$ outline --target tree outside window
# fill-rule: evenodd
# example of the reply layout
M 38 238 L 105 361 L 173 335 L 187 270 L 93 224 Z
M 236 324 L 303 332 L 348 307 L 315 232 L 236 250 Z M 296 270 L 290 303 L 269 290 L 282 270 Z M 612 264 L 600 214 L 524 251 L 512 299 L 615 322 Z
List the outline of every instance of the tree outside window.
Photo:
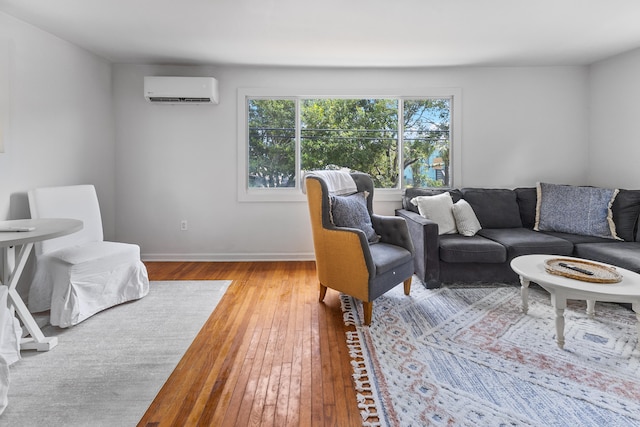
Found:
M 331 98 L 295 98 L 282 99 L 247 99 L 248 135 L 248 187 L 253 188 L 271 188 L 296 187 L 296 179 L 305 171 L 340 166 L 372 175 L 377 188 L 396 188 L 416 186 L 444 187 L 449 186 L 451 98 L 408 99 L 404 98 L 365 98 L 353 99 Z

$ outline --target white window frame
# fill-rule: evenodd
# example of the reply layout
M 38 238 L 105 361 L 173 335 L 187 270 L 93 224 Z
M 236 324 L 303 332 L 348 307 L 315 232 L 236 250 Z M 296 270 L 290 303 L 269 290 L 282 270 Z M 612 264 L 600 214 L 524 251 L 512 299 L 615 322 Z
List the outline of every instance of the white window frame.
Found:
M 333 91 L 303 90 L 272 88 L 239 88 L 237 95 L 237 177 L 238 202 L 306 202 L 306 197 L 302 190 L 302 179 L 299 168 L 296 172 L 296 186 L 288 188 L 250 188 L 248 180 L 249 173 L 248 144 L 248 128 L 247 103 L 248 99 L 269 99 L 326 98 L 364 99 L 391 98 L 412 100 L 426 98 L 451 98 L 450 122 L 450 140 L 451 176 L 450 187 L 454 189 L 456 184 L 462 182 L 461 173 L 461 118 L 462 92 L 460 88 L 431 88 L 416 90 L 409 93 L 400 94 L 396 91 L 365 91 L 349 92 L 341 91 L 337 94 Z M 403 188 L 395 189 L 376 188 L 374 195 L 375 200 L 382 201 L 396 201 L 400 200 Z M 296 126 L 296 137 L 298 142 L 300 137 L 298 126 Z M 300 159 L 296 157 L 296 165 L 300 166 Z M 295 156 L 301 156 L 298 149 Z M 296 123 L 299 123 L 299 117 L 296 117 Z M 296 115 L 300 113 L 297 108 Z

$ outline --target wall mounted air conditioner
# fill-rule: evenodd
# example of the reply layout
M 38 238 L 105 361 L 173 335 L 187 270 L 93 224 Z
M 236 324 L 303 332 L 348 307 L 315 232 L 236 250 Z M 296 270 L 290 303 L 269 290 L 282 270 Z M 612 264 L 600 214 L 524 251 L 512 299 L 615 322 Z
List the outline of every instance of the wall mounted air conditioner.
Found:
M 218 104 L 218 83 L 216 79 L 211 77 L 184 77 L 162 76 L 144 76 L 144 98 L 153 103 L 176 104 Z

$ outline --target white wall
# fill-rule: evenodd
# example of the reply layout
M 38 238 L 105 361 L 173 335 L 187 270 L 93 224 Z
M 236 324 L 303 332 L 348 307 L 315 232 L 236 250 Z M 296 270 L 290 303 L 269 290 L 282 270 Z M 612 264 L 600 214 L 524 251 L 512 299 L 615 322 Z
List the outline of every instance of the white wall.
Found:
M 584 183 L 587 178 L 588 79 L 587 67 L 391 69 L 307 69 L 240 67 L 181 67 L 115 64 L 113 77 L 116 126 L 116 173 L 117 239 L 140 243 L 144 259 L 238 260 L 243 259 L 312 259 L 313 251 L 306 203 L 299 202 L 279 203 L 250 203 L 237 201 L 236 177 L 237 161 L 236 89 L 251 87 L 273 87 L 330 90 L 366 90 L 381 88 L 405 92 L 433 87 L 457 87 L 462 89 L 462 180 L 457 186 L 513 187 L 534 185 L 539 180 L 560 183 Z M 220 104 L 215 106 L 179 106 L 153 105 L 145 102 L 142 93 L 144 75 L 212 75 L 220 81 Z M 375 202 L 377 213 L 392 214 L 399 202 Z M 189 220 L 189 231 L 179 231 L 180 219 Z
M 4 153 L 0 153 L 0 220 L 30 217 L 25 193 L 33 187 L 88 183 L 95 183 L 102 206 L 106 237 L 112 238 L 115 233 L 115 145 L 111 82 L 111 66 L 109 62 L 8 15 L 0 12 L 0 48 L 5 51 L 0 56 L 0 69 L 7 70 L 8 80 L 3 87 L 9 88 L 8 111 L 6 115 Z
M 590 156 L 588 172 L 589 184 L 608 187 L 635 189 L 640 188 L 640 79 L 640 49 L 590 65 L 590 144 L 589 148 Z

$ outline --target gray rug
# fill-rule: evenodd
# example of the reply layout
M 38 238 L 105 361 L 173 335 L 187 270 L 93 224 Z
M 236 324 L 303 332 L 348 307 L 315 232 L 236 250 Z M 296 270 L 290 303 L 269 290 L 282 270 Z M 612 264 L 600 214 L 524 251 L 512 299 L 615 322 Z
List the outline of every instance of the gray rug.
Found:
M 22 351 L 22 359 L 10 367 L 9 405 L 0 417 L 0 426 L 135 426 L 142 416 L 224 294 L 231 281 L 167 281 L 163 282 L 151 282 L 149 295 L 139 300 L 108 309 L 71 328 L 64 329 L 48 326 L 42 329 L 46 336 L 58 336 L 58 346 L 48 352 Z

